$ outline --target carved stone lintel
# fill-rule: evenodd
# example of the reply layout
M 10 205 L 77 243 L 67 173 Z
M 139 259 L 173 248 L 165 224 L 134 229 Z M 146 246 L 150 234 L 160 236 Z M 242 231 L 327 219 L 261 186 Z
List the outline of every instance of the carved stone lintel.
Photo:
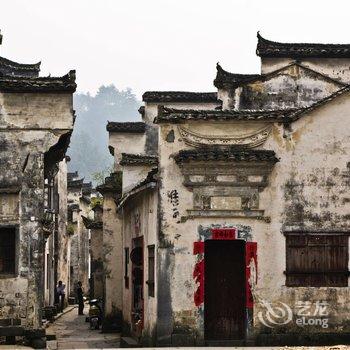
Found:
M 241 162 L 234 166 L 230 163 L 219 161 L 213 161 L 207 162 L 199 161 L 191 161 L 193 162 L 181 163 L 180 168 L 184 177 L 184 185 L 193 192 L 193 207 L 187 210 L 188 213 L 187 218 L 200 217 L 226 217 L 253 218 L 267 222 L 269 220 L 264 218 L 264 211 L 259 206 L 259 194 L 268 184 L 268 176 L 272 170 L 274 163 L 261 161 Z
M 215 136 L 211 135 L 204 135 L 197 132 L 191 130 L 180 125 L 178 127 L 179 132 L 184 142 L 189 145 L 196 147 L 209 146 L 211 145 L 216 146 L 244 146 L 249 148 L 253 148 L 258 146 L 264 143 L 268 137 L 270 133 L 272 126 L 271 124 L 265 126 L 248 134 L 242 135 L 219 135 Z
M 189 218 L 200 217 L 231 217 L 244 218 L 242 217 L 251 218 L 255 218 L 260 219 L 262 218 L 264 214 L 264 210 L 251 210 L 247 211 L 243 210 L 187 210 L 188 216 Z

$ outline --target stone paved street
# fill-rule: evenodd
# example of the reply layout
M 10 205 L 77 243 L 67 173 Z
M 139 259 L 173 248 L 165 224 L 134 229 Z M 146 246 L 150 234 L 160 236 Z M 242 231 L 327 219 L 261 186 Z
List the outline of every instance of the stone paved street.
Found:
M 51 350 L 62 349 L 82 349 L 115 348 L 119 347 L 120 335 L 115 333 L 106 334 L 96 330 L 89 330 L 89 324 L 85 320 L 85 316 L 78 316 L 78 310 L 76 308 L 63 315 L 47 328 L 47 335 L 56 335 L 56 340 L 48 341 L 47 348 Z

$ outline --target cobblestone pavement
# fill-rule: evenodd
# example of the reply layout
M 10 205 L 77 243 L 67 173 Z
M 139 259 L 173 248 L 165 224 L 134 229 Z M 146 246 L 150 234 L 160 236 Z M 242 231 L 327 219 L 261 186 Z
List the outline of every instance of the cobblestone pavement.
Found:
M 85 322 L 85 316 L 78 316 L 78 310 L 76 308 L 63 315 L 47 328 L 47 335 L 56 335 L 56 340 L 51 340 L 47 342 L 47 347 L 49 350 L 64 349 L 91 349 L 118 348 L 120 341 L 120 335 L 115 333 L 105 334 L 107 333 L 102 333 L 98 330 L 89 330 L 89 323 Z

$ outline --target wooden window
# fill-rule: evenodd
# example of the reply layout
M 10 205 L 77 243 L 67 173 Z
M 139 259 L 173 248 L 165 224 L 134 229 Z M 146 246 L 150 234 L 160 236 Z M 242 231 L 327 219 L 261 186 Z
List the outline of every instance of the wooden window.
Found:
M 151 298 L 155 296 L 155 246 L 153 245 L 149 245 L 148 248 L 148 278 L 147 282 L 148 288 L 148 294 Z
M 331 286 L 337 286 L 339 287 L 348 286 L 348 236 L 339 234 L 304 234 L 300 233 L 296 234 L 295 233 L 286 235 L 286 285 L 293 287 L 314 286 L 312 287 Z
M 128 273 L 129 269 L 129 248 L 124 248 L 124 280 L 125 288 L 129 289 L 129 277 Z
M 16 268 L 16 263 L 15 259 L 16 253 L 16 230 L 13 226 L 12 228 L 0 228 L 0 274 L 15 274 Z

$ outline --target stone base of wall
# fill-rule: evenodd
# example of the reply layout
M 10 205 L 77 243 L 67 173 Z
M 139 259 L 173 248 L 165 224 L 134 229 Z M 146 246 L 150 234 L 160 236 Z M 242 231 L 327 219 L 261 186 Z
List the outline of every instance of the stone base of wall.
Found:
M 20 326 L 8 326 L 6 327 L 0 327 L 0 337 L 4 337 L 6 340 L 6 344 L 15 345 L 18 338 L 24 339 L 25 344 L 30 346 L 36 349 L 46 349 L 46 333 L 45 329 L 27 330 Z
M 256 337 L 255 341 L 255 345 L 260 346 L 323 346 L 340 345 L 338 344 L 346 345 L 350 345 L 350 333 L 321 333 L 307 334 L 290 333 L 286 334 L 261 334 Z
M 110 333 L 111 332 L 121 332 L 122 330 L 122 311 L 118 311 L 113 314 L 106 315 L 103 319 L 102 324 L 102 332 Z
M 350 333 L 325 333 L 303 334 L 292 333 L 284 334 L 259 334 L 255 339 L 218 342 L 210 342 L 198 337 L 194 334 L 184 333 L 174 333 L 165 341 L 161 341 L 158 339 L 151 337 L 146 337 L 141 339 L 142 345 L 150 347 L 155 346 L 181 347 L 182 346 L 329 346 L 342 344 L 343 345 L 350 345 Z

